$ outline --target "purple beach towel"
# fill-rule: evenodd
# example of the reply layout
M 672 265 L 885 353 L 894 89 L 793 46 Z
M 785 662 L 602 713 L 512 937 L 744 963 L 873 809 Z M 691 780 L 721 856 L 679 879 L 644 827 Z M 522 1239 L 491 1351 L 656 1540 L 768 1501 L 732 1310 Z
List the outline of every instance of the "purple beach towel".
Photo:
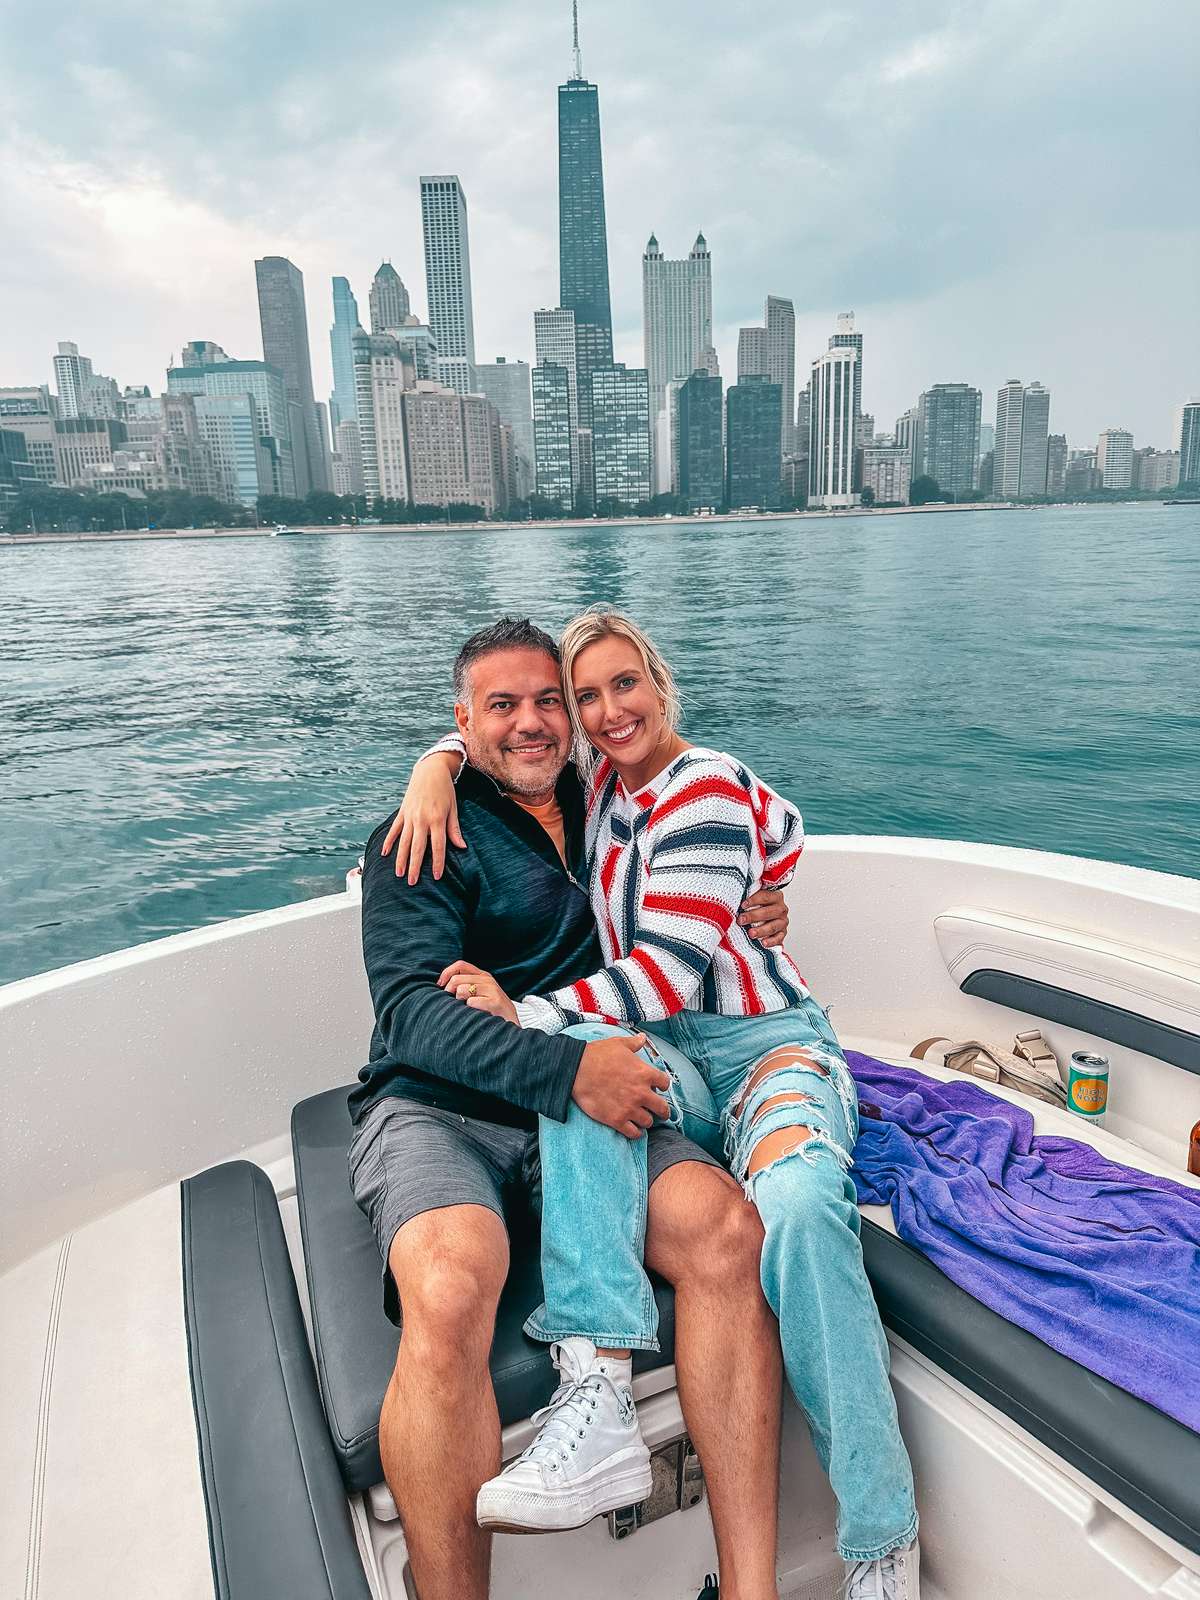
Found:
M 969 1082 L 945 1082 L 851 1051 L 846 1054 L 859 1089 L 861 1124 L 852 1171 L 860 1202 L 889 1205 L 899 1235 L 973 1297 L 1063 1354 L 1200 1433 L 1200 1190 L 1108 1161 L 1085 1143 L 1059 1136 L 1034 1134 L 1031 1113 Z

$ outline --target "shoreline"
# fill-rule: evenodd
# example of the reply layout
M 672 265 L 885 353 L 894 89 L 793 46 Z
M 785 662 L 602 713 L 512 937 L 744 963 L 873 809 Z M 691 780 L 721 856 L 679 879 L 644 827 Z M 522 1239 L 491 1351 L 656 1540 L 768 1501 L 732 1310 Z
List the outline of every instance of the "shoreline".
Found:
M 682 526 L 694 527 L 908 515 L 930 513 L 950 515 L 997 511 L 1021 512 L 1072 509 L 1090 506 L 1156 505 L 1169 502 L 1140 500 L 1064 502 L 1036 505 L 1001 502 L 940 503 L 915 506 L 857 507 L 844 509 L 602 518 L 598 517 L 460 522 L 443 521 L 371 525 L 302 525 L 281 536 L 272 528 L 127 529 L 80 532 L 0 532 L 0 548 L 31 545 L 313 536 L 366 536 L 438 532 L 496 532 L 540 528 L 551 529 L 601 527 L 652 528 Z

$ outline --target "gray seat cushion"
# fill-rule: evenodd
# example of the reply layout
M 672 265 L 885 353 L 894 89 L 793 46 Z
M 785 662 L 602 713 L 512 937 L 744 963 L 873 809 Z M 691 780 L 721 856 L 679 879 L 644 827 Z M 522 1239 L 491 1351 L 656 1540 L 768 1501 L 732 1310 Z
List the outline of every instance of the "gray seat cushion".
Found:
M 362 1491 L 383 1480 L 378 1444 L 378 1413 L 396 1356 L 399 1333 L 383 1312 L 379 1253 L 372 1230 L 353 1199 L 346 1170 L 351 1127 L 345 1088 L 320 1094 L 297 1105 L 292 1116 L 292 1141 L 318 1376 L 333 1445 L 347 1488 Z M 513 1228 L 510 1275 L 500 1303 L 490 1366 L 502 1424 L 524 1419 L 546 1401 L 555 1384 L 547 1347 L 525 1337 L 522 1323 L 542 1299 L 537 1236 L 529 1225 Z M 673 1295 L 668 1286 L 656 1281 L 662 1353 L 638 1352 L 634 1370 L 646 1370 L 672 1362 L 674 1337 Z

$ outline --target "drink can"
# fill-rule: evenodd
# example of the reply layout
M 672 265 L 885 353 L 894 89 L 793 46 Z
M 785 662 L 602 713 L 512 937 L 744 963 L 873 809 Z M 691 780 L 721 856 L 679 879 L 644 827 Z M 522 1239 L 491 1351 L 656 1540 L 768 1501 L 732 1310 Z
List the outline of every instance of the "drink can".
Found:
M 1095 1125 L 1103 1125 L 1107 1106 L 1109 1070 L 1108 1057 L 1088 1051 L 1076 1051 L 1071 1054 L 1067 1098 L 1067 1109 Z

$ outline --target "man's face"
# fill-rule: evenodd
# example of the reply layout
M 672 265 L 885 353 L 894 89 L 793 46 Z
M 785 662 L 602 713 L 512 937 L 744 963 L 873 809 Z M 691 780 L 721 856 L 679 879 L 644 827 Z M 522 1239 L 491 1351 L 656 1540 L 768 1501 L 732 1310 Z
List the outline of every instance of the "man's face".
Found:
M 496 650 L 474 661 L 468 671 L 469 702 L 455 704 L 455 717 L 472 765 L 492 776 L 503 789 L 534 800 L 550 797 L 569 754 L 571 737 L 557 663 L 548 654 L 533 647 Z

